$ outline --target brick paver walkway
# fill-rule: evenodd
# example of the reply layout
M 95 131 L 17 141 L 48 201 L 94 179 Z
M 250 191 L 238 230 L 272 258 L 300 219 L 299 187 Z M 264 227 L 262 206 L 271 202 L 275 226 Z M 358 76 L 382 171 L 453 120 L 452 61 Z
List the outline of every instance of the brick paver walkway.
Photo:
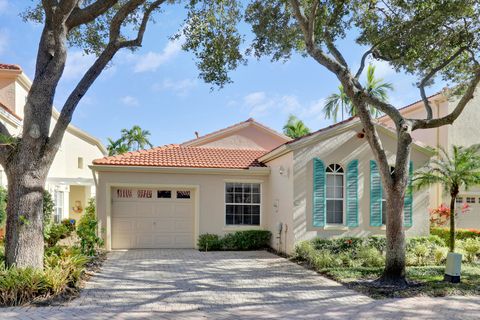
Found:
M 246 319 L 434 319 L 480 319 L 480 297 L 423 298 L 374 300 L 357 293 L 286 260 L 266 252 L 221 252 L 203 253 L 193 250 L 133 250 L 112 252 L 100 273 L 90 280 L 79 298 L 61 307 L 29 307 L 0 309 L 0 319 Z

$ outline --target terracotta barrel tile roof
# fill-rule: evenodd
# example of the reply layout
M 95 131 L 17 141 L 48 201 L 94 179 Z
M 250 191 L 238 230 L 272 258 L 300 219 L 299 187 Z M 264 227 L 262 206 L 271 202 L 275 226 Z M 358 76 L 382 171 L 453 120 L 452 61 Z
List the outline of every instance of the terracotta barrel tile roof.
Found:
M 20 70 L 18 71 L 22 70 L 20 66 L 19 65 L 11 64 L 6 64 L 0 63 L 0 69 L 7 70 Z
M 250 167 L 263 167 L 264 165 L 258 162 L 258 158 L 264 155 L 267 151 L 259 150 L 250 150 L 230 149 L 180 146 L 181 145 L 167 145 L 151 149 L 126 153 L 122 155 L 105 157 L 100 159 L 94 160 L 92 164 L 99 165 L 138 166 L 163 167 L 179 167 L 202 168 L 218 168 L 241 169 L 247 169 Z

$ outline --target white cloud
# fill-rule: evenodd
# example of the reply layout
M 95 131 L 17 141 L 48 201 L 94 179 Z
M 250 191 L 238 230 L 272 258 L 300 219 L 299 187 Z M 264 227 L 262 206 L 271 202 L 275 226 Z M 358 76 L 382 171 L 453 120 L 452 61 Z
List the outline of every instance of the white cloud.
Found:
M 180 96 L 186 96 L 190 91 L 191 90 L 197 86 L 198 84 L 197 80 L 195 79 L 185 78 L 187 79 L 177 80 L 166 79 L 161 83 L 157 83 L 153 85 L 153 89 L 158 91 L 163 90 L 169 91 L 174 93 Z
M 9 36 L 7 30 L 5 29 L 0 29 L 0 54 L 4 52 L 7 49 L 8 45 Z
M 272 113 L 273 112 L 279 112 L 283 114 L 289 114 L 291 113 L 298 114 L 303 112 L 304 108 L 296 96 L 292 95 L 270 95 L 262 91 L 257 91 L 244 96 L 243 101 L 243 105 L 250 110 L 249 115 L 252 117 L 262 117 Z
M 154 71 L 159 67 L 174 58 L 181 50 L 183 39 L 178 39 L 169 41 L 163 50 L 159 53 L 151 51 L 143 55 L 138 56 L 136 59 L 137 61 L 133 71 L 137 72 L 141 72 Z
M 261 117 L 267 115 L 271 109 L 275 106 L 275 99 L 267 96 L 266 92 L 260 91 L 258 92 L 254 92 L 247 95 L 243 98 L 244 105 L 250 109 L 249 115 L 252 117 Z
M 137 99 L 134 97 L 128 95 L 126 96 L 125 96 L 120 99 L 123 104 L 130 107 L 138 107 L 140 105 L 138 99 Z
M 268 116 L 280 116 L 286 118 L 289 114 L 293 114 L 303 121 L 311 128 L 318 128 L 330 124 L 331 120 L 325 120 L 323 110 L 325 99 L 321 99 L 306 101 L 301 101 L 297 96 L 285 94 L 286 95 L 272 94 L 262 91 L 258 91 L 245 95 L 239 104 L 236 100 L 230 100 L 228 103 L 229 106 L 236 107 L 239 105 L 247 109 L 250 117 L 257 118 L 264 118 Z
M 62 77 L 67 80 L 77 79 L 81 77 L 95 61 L 95 55 L 86 55 L 80 51 L 74 51 L 68 54 L 64 72 Z

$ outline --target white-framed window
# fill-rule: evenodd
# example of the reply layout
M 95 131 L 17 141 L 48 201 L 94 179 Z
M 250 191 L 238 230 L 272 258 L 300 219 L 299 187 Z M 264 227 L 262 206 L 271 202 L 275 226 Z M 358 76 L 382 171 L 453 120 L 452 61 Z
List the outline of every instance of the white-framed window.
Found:
M 476 198 L 474 197 L 466 197 L 466 203 L 472 204 L 476 203 Z
M 78 157 L 77 160 L 77 165 L 78 169 L 84 169 L 84 158 L 82 157 Z
M 225 208 L 226 215 L 225 221 L 226 225 L 260 225 L 261 197 L 261 183 L 241 183 L 227 182 L 225 185 L 225 200 L 226 210 Z
M 457 196 L 455 200 L 456 203 L 459 204 L 463 203 L 463 197 L 461 197 Z
M 330 164 L 326 169 L 326 224 L 344 224 L 344 170 L 342 166 L 338 164 Z
M 54 193 L 54 222 L 56 223 L 60 223 L 63 217 L 64 205 L 64 193 L 65 192 L 56 190 Z

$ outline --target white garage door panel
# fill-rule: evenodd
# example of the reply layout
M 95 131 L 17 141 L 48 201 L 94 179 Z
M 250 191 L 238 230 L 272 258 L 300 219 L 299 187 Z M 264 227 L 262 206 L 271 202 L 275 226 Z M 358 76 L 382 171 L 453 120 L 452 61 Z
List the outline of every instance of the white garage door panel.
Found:
M 112 249 L 119 249 L 144 248 L 192 248 L 194 245 L 194 204 L 193 197 L 190 199 L 156 199 L 156 192 L 153 192 L 153 197 L 146 199 L 140 199 L 136 198 L 137 193 L 136 189 L 132 189 L 131 198 L 118 198 L 114 197 L 112 207 Z M 119 194 L 114 190 L 113 195 Z M 172 197 L 176 194 L 172 190 Z

